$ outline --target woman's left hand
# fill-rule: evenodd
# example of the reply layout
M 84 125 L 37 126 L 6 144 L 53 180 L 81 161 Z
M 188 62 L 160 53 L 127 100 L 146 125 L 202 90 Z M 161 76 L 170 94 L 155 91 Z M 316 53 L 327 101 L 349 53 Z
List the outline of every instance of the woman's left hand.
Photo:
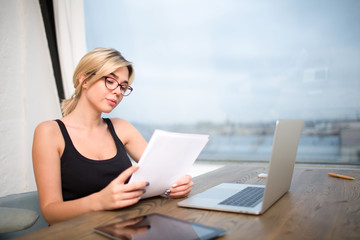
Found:
M 191 191 L 194 184 L 190 175 L 186 175 L 180 179 L 173 184 L 171 188 L 167 189 L 164 194 L 168 197 L 171 198 L 178 198 L 187 196 Z

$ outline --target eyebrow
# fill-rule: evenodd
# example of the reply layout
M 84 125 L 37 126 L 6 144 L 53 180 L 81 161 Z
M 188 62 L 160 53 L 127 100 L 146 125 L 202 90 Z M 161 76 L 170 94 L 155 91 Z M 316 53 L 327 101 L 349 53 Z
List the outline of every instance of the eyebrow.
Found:
M 113 72 L 109 74 L 111 75 L 118 80 L 119 80 L 119 77 L 115 74 Z M 125 84 L 129 85 L 129 81 L 127 80 L 122 81 L 124 82 L 120 82 L 121 84 L 125 83 Z
M 109 74 L 111 75 L 117 79 L 119 78 L 116 74 L 112 73 Z

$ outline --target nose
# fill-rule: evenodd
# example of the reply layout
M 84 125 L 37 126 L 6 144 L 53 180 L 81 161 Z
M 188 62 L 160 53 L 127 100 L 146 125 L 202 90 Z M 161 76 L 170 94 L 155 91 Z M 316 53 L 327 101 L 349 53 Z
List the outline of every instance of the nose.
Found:
M 121 90 L 121 86 L 120 85 L 114 89 L 113 92 L 114 93 L 117 95 L 122 95 Z

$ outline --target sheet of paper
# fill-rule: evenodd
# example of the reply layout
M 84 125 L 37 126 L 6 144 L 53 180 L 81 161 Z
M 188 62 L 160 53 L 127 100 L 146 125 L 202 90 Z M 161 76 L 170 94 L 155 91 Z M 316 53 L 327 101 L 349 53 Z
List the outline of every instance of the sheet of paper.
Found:
M 152 197 L 163 194 L 173 184 L 182 177 L 185 176 L 209 140 L 209 135 L 195 134 L 169 132 L 161 130 L 155 130 L 138 164 L 139 168 L 131 177 L 129 183 L 141 181 L 146 181 L 151 184 L 146 189 L 146 193 L 141 197 L 144 198 Z

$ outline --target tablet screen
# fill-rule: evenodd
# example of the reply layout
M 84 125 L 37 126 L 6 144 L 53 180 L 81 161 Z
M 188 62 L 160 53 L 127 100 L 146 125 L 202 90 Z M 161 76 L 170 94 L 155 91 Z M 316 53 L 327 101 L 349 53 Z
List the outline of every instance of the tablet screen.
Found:
M 94 231 L 113 239 L 130 240 L 156 239 L 157 240 L 165 239 L 180 240 L 211 239 L 225 234 L 225 230 L 211 227 L 196 223 L 190 222 L 159 214 L 151 214 L 107 225 L 105 225 L 94 228 Z

